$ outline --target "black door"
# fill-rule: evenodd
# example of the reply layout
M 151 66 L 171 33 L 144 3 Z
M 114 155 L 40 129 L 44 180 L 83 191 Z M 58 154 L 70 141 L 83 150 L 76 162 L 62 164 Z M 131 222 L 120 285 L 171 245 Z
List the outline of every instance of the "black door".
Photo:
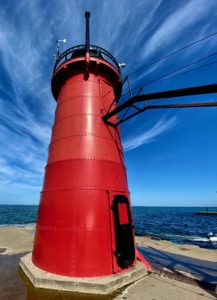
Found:
M 122 268 L 130 266 L 133 262 L 135 258 L 135 254 L 134 237 L 133 232 L 132 219 L 130 209 L 129 202 L 127 197 L 123 195 L 116 195 L 114 198 L 113 203 L 114 221 L 115 227 L 116 249 L 115 253 L 117 257 L 118 266 Z

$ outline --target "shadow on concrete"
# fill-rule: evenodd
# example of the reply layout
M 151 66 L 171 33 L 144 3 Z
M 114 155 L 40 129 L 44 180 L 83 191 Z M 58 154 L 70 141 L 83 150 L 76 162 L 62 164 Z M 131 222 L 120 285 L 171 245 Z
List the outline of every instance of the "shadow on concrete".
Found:
M 149 262 L 152 267 L 154 272 L 161 274 L 170 278 L 178 280 L 187 283 L 199 286 L 214 296 L 215 288 L 217 285 L 217 262 L 211 262 L 180 255 L 171 253 L 164 251 L 155 249 L 151 247 L 137 247 L 139 250 Z

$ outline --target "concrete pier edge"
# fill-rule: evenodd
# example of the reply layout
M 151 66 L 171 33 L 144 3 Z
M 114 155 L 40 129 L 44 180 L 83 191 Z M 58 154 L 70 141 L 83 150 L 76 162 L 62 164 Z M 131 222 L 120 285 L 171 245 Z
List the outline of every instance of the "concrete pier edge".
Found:
M 49 273 L 38 268 L 32 263 L 32 251 L 30 253 L 21 258 L 19 264 L 21 268 L 25 274 L 30 280 L 34 287 L 48 289 L 74 292 L 94 294 L 99 294 L 103 295 L 110 294 L 117 290 L 142 278 L 148 274 L 148 272 L 144 265 L 138 261 L 135 266 L 131 268 L 127 271 L 123 273 L 115 274 L 110 276 L 96 277 L 87 277 L 83 278 L 63 276 Z

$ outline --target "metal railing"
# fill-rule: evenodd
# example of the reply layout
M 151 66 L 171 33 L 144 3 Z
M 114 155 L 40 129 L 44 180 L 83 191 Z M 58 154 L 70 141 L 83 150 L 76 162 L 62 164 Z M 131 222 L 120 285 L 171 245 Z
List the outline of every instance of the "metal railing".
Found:
M 79 46 L 75 46 L 68 49 L 66 51 L 59 55 L 59 57 L 57 58 L 55 63 L 53 72 L 55 72 L 58 67 L 67 61 L 73 59 L 73 54 L 76 54 L 77 51 L 82 50 L 86 51 L 86 45 L 77 45 Z M 118 63 L 116 60 L 109 52 L 102 48 L 94 45 L 90 45 L 90 57 L 95 57 L 95 55 L 93 53 L 91 56 L 91 50 L 94 50 L 101 54 L 103 60 L 104 60 L 110 63 L 111 64 L 120 72 L 120 68 Z

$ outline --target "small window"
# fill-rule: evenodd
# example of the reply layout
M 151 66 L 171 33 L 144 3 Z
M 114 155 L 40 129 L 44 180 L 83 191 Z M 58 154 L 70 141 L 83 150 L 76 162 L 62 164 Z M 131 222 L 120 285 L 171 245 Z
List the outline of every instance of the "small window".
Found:
M 120 225 L 124 225 L 129 224 L 129 219 L 128 210 L 127 203 L 118 203 L 118 207 L 119 223 Z

